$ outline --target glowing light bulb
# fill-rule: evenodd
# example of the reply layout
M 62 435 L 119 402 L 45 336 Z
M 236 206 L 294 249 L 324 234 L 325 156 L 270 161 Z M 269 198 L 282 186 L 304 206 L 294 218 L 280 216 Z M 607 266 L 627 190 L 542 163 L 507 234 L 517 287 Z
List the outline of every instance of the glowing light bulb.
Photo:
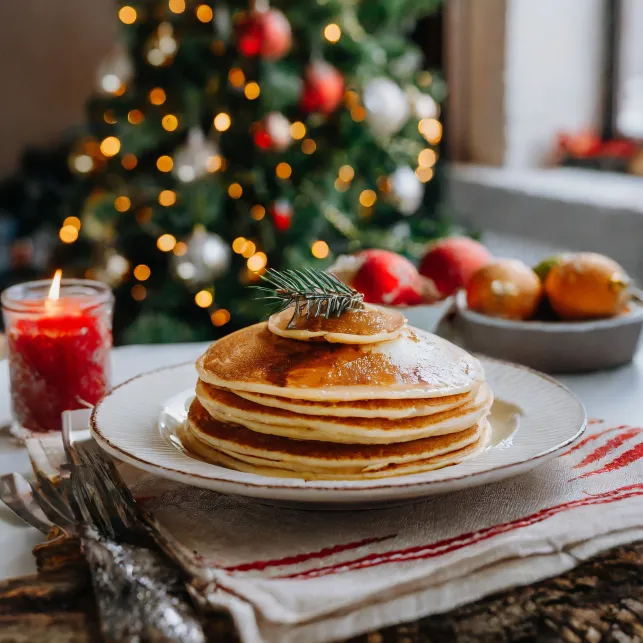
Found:
M 155 88 L 150 91 L 148 96 L 150 103 L 157 106 L 163 104 L 166 100 L 166 95 L 165 91 L 161 88 Z
M 256 82 L 252 81 L 247 84 L 244 89 L 244 94 L 249 100 L 253 100 L 257 98 L 260 94 L 260 87 Z
M 174 205 L 176 202 L 177 197 L 175 192 L 171 190 L 163 190 L 159 195 L 158 201 L 160 205 L 167 207 Z
M 243 192 L 242 186 L 238 183 L 232 183 L 228 189 L 228 193 L 230 197 L 234 199 L 238 199 L 242 196 Z
M 209 292 L 205 290 L 202 290 L 195 294 L 195 302 L 199 307 L 203 308 L 207 308 L 212 304 L 213 300 L 213 295 Z
M 229 311 L 225 309 L 217 309 L 211 316 L 211 320 L 214 326 L 222 326 L 229 322 L 231 316 Z
M 163 252 L 169 252 L 173 250 L 176 244 L 176 238 L 172 235 L 167 233 L 160 236 L 157 240 L 157 248 Z
M 332 23 L 327 25 L 324 29 L 324 36 L 329 42 L 334 43 L 338 42 L 341 36 L 341 28 L 336 23 Z
M 312 244 L 311 248 L 311 252 L 314 257 L 319 259 L 323 259 L 327 257 L 329 253 L 329 246 L 325 241 L 321 240 L 317 240 Z
M 151 274 L 151 270 L 147 265 L 143 264 L 138 264 L 134 269 L 133 273 L 135 278 L 140 281 L 144 281 L 148 279 Z
M 156 164 L 159 171 L 164 172 L 170 172 L 174 165 L 173 161 L 171 157 L 166 155 L 163 155 L 157 159 L 157 163 Z
M 265 215 L 265 208 L 261 205 L 258 204 L 251 207 L 250 214 L 254 220 L 259 221 L 263 219 Z
M 119 152 L 121 145 L 119 139 L 113 136 L 104 138 L 100 145 L 100 149 L 104 156 L 109 157 L 115 156 Z
M 291 176 L 292 172 L 292 168 L 288 163 L 284 162 L 280 162 L 276 167 L 275 171 L 278 178 L 283 179 L 287 179 Z
M 232 68 L 228 74 L 228 79 L 231 85 L 235 87 L 239 88 L 243 86 L 245 82 L 245 74 L 241 69 L 237 68 Z
M 119 212 L 123 212 L 127 211 L 130 207 L 131 203 L 130 199 L 126 196 L 120 196 L 115 199 L 114 205 L 115 209 Z
M 231 120 L 229 114 L 222 112 L 217 114 L 214 119 L 213 124 L 216 130 L 222 132 L 228 130 L 231 124 Z
M 167 131 L 175 131 L 178 126 L 178 119 L 174 114 L 169 114 L 164 116 L 162 120 L 162 124 L 163 128 Z
M 124 6 L 119 9 L 118 15 L 119 19 L 125 24 L 132 24 L 136 21 L 137 17 L 137 12 L 133 7 L 129 6 Z
M 354 177 L 355 173 L 352 167 L 348 165 L 345 165 L 340 168 L 338 172 L 338 176 L 341 181 L 348 182 L 352 181 Z
M 132 124 L 136 125 L 141 123 L 144 119 L 144 115 L 142 111 L 137 109 L 135 109 L 128 112 L 128 121 Z
M 291 135 L 293 139 L 298 140 L 302 139 L 306 134 L 306 129 L 305 124 L 299 121 L 291 123 L 290 129 Z
M 178 14 L 184 12 L 186 7 L 185 0 L 169 0 L 169 9 L 174 13 Z
M 131 170 L 135 168 L 138 162 L 136 156 L 132 154 L 125 154 L 121 160 L 121 164 L 123 168 L 127 170 Z
M 78 239 L 79 233 L 78 229 L 72 225 L 66 225 L 61 228 L 59 232 L 59 237 L 62 242 L 68 244 L 75 242 Z
M 196 15 L 198 20 L 204 23 L 210 22 L 213 18 L 213 11 L 208 5 L 202 4 L 196 8 Z
M 63 227 L 68 226 L 72 226 L 79 230 L 81 229 L 81 222 L 79 218 L 74 216 L 70 216 L 65 218 L 63 222 Z
M 376 201 L 377 197 L 376 193 L 372 190 L 368 189 L 361 192 L 359 199 L 360 204 L 365 207 L 371 207 Z
M 316 144 L 313 139 L 307 138 L 302 143 L 301 148 L 304 153 L 308 155 L 313 154 L 316 150 Z
M 141 284 L 135 284 L 131 290 L 131 295 L 134 300 L 138 301 L 142 301 L 146 298 L 147 292 L 145 287 Z
M 267 255 L 262 252 L 258 252 L 250 257 L 247 262 L 247 266 L 250 271 L 256 272 L 263 269 L 267 264 Z

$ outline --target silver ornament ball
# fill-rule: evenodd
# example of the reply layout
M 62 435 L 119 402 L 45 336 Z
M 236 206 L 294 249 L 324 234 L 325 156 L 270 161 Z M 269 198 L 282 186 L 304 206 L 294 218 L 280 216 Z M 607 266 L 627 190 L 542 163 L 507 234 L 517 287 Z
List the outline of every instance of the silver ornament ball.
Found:
M 424 186 L 410 167 L 405 166 L 399 168 L 389 176 L 390 191 L 389 196 L 390 201 L 396 206 L 403 215 L 408 216 L 416 212 L 421 205 L 424 194 Z
M 364 88 L 362 100 L 367 113 L 366 120 L 376 135 L 381 136 L 390 136 L 398 132 L 405 124 L 409 117 L 409 107 L 408 98 L 399 86 L 393 80 L 383 77 L 377 77 L 367 82 Z
M 172 259 L 172 266 L 174 274 L 181 280 L 189 284 L 205 284 L 218 278 L 229 269 L 231 254 L 229 245 L 217 234 L 209 232 L 199 225 L 185 241 L 188 250 L 180 256 L 174 255 Z

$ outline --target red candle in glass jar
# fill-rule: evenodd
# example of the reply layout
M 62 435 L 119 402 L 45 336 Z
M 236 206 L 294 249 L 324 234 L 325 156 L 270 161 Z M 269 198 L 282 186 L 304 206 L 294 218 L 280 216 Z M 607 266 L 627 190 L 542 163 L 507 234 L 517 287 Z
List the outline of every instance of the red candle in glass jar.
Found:
M 58 270 L 52 282 L 31 282 L 11 287 L 2 294 L 3 311 L 8 348 L 14 432 L 23 437 L 28 434 L 61 430 L 61 412 L 93 405 L 108 391 L 110 372 L 110 351 L 112 344 L 111 321 L 113 297 L 108 287 L 96 281 L 69 279 L 62 280 Z

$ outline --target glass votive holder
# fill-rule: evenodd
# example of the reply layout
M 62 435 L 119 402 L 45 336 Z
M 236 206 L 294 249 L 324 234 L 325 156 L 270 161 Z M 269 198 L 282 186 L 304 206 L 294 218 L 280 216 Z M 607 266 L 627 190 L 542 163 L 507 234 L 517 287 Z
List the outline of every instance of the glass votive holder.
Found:
M 41 433 L 61 430 L 61 413 L 66 410 L 72 410 L 94 405 L 108 390 L 110 379 L 110 350 L 112 346 L 112 324 L 113 296 L 109 287 L 97 281 L 74 279 L 61 279 L 59 271 L 53 281 L 36 281 L 15 285 L 5 290 L 0 297 L 7 341 L 12 407 L 12 434 L 22 439 Z

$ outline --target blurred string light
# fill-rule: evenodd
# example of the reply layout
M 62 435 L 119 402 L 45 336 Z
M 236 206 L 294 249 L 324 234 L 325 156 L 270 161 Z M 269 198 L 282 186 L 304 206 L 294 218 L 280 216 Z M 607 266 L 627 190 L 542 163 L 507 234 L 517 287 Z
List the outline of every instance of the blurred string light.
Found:
M 334 183 L 334 186 L 336 190 L 340 192 L 344 192 L 347 191 L 350 186 L 350 182 L 343 181 L 339 178 L 337 178 Z
M 148 205 L 139 209 L 136 213 L 136 219 L 137 223 L 143 225 L 147 223 L 151 220 L 152 216 L 152 210 Z
M 232 243 L 232 248 L 235 253 L 240 254 L 245 246 L 247 240 L 243 237 L 237 237 Z
M 276 167 L 275 172 L 277 177 L 281 179 L 287 179 L 291 176 L 292 172 L 292 168 L 288 163 L 284 162 L 280 162 Z
M 247 259 L 251 257 L 255 254 L 257 248 L 255 243 L 247 239 L 240 254 Z
M 327 257 L 330 251 L 328 245 L 325 241 L 321 240 L 317 240 L 312 244 L 311 248 L 311 252 L 314 257 L 318 259 L 323 259 Z
M 160 205 L 167 207 L 171 206 L 175 204 L 177 199 L 175 191 L 170 190 L 163 190 L 159 195 L 158 200 Z
M 196 14 L 197 18 L 200 22 L 205 23 L 212 21 L 213 17 L 213 11 L 210 6 L 203 4 L 197 6 L 196 10 Z
M 213 121 L 214 128 L 218 131 L 222 132 L 226 131 L 230 128 L 231 124 L 231 120 L 229 115 L 224 112 L 219 112 L 215 117 Z
M 145 281 L 149 278 L 151 274 L 151 270 L 147 265 L 143 264 L 139 264 L 134 268 L 133 273 L 135 278 L 140 281 Z
M 303 153 L 309 155 L 314 153 L 317 147 L 315 141 L 309 138 L 303 141 L 301 147 Z
M 365 108 L 360 105 L 358 105 L 351 108 L 350 113 L 352 119 L 356 122 L 362 122 L 366 117 L 366 112 Z
M 129 123 L 136 125 L 141 123 L 144 119 L 144 115 L 142 111 L 137 109 L 135 109 L 128 112 L 128 119 Z
M 106 110 L 103 116 L 104 121 L 109 124 L 114 124 L 118 121 L 117 120 L 112 110 Z
M 186 5 L 185 0 L 169 0 L 168 4 L 170 10 L 174 13 L 179 14 L 185 11 Z
M 329 23 L 324 29 L 324 36 L 329 42 L 334 43 L 338 42 L 342 34 L 341 29 L 338 24 L 333 23 Z
M 145 287 L 141 284 L 135 284 L 131 290 L 131 295 L 134 300 L 138 301 L 142 301 L 146 298 L 147 292 Z
M 432 168 L 424 167 L 419 166 L 415 171 L 416 176 L 421 182 L 425 183 L 431 180 L 434 176 L 434 172 Z
M 296 121 L 291 124 L 290 128 L 290 132 L 293 139 L 298 140 L 302 139 L 306 134 L 306 128 L 304 124 L 300 121 Z
M 354 177 L 355 173 L 353 168 L 349 165 L 345 165 L 340 167 L 338 173 L 338 177 L 341 181 L 346 182 L 350 182 Z
M 114 202 L 114 206 L 117 211 L 122 213 L 127 211 L 131 207 L 131 203 L 130 199 L 126 196 L 118 196 Z
M 177 242 L 175 237 L 168 233 L 167 233 L 160 236 L 157 240 L 157 248 L 163 252 L 169 252 L 173 250 Z
M 59 237 L 62 242 L 68 244 L 75 242 L 78 238 L 79 234 L 79 230 L 73 225 L 63 225 L 59 232 Z
M 127 24 L 127 25 L 132 24 L 136 21 L 137 17 L 137 12 L 132 6 L 125 6 L 121 7 L 118 13 L 118 16 L 122 23 Z
M 153 66 L 161 66 L 168 63 L 176 53 L 178 45 L 173 35 L 173 28 L 171 24 L 167 22 L 163 22 L 158 27 L 156 35 L 151 37 L 148 45 L 147 60 Z M 183 9 L 186 7 L 183 1 Z
M 119 152 L 121 145 L 119 139 L 113 136 L 104 138 L 100 145 L 100 150 L 104 156 L 109 157 L 115 156 Z
M 162 125 L 165 130 L 171 132 L 176 130 L 179 122 L 177 117 L 172 114 L 166 114 L 162 119 Z
M 259 221 L 263 219 L 265 215 L 265 208 L 261 205 L 257 204 L 251 207 L 250 214 L 255 221 Z
M 242 196 L 243 192 L 242 186 L 238 183 L 232 183 L 228 188 L 228 193 L 230 197 L 234 199 L 238 199 Z
M 73 226 L 78 232 L 81 228 L 81 222 L 79 218 L 75 216 L 70 216 L 65 218 L 63 222 L 63 227 L 69 226 Z
M 442 125 L 436 118 L 421 119 L 417 127 L 419 131 L 430 144 L 436 145 L 441 141 L 442 135 Z
M 248 258 L 247 262 L 247 266 L 250 271 L 257 272 L 263 270 L 267 264 L 267 255 L 262 252 L 257 252 Z
M 416 77 L 416 81 L 419 86 L 424 88 L 429 87 L 432 83 L 432 76 L 430 72 L 426 71 L 419 71 Z
M 359 201 L 361 205 L 367 208 L 373 206 L 376 201 L 377 197 L 376 193 L 372 189 L 368 189 L 361 192 L 359 197 Z
M 130 153 L 123 156 L 121 160 L 121 164 L 124 169 L 129 170 L 133 170 L 136 166 L 138 162 L 137 157 L 133 154 Z
M 212 304 L 213 300 L 213 294 L 206 290 L 202 290 L 197 292 L 195 296 L 195 301 L 196 305 L 202 308 L 208 308 Z
M 173 250 L 174 255 L 177 256 L 183 256 L 187 253 L 188 249 L 188 245 L 184 242 L 181 241 L 176 244 Z
M 244 94 L 249 100 L 253 100 L 259 97 L 260 93 L 260 87 L 256 82 L 252 81 L 247 83 L 244 89 Z
M 228 73 L 228 79 L 230 83 L 233 87 L 240 88 L 244 86 L 245 80 L 245 75 L 243 71 L 239 68 L 232 68 Z
M 166 100 L 166 95 L 165 91 L 161 88 L 156 87 L 151 90 L 148 95 L 150 103 L 157 106 L 163 104 Z
M 72 163 L 75 170 L 80 173 L 87 173 L 91 171 L 94 167 L 94 162 L 90 155 L 84 154 L 80 154 L 74 158 Z
M 171 157 L 166 155 L 163 155 L 157 159 L 156 165 L 159 171 L 164 172 L 170 172 L 174 165 L 174 163 Z
M 437 160 L 437 156 L 434 150 L 430 149 L 425 149 L 420 152 L 418 159 L 418 165 L 421 167 L 433 167 Z
M 221 169 L 222 169 L 223 165 L 223 158 L 219 155 L 214 155 L 209 157 L 207 163 L 206 170 L 211 173 L 216 172 Z
M 213 325 L 217 327 L 222 326 L 229 322 L 231 317 L 230 312 L 226 309 L 219 309 L 212 313 L 211 318 Z

